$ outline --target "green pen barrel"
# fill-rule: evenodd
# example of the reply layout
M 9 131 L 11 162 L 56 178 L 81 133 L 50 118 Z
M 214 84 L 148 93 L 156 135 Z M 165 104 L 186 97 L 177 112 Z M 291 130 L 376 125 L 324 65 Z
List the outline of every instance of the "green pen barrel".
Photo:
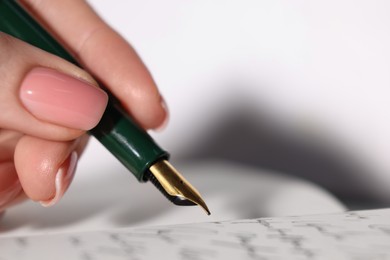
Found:
M 108 150 L 112 152 L 114 156 L 118 158 L 124 166 L 132 172 L 138 180 L 142 182 L 148 180 L 144 177 L 144 173 L 157 161 L 163 159 L 168 159 L 168 153 L 161 149 L 147 133 L 141 128 L 137 124 L 133 123 L 131 118 L 121 111 L 122 109 L 112 104 L 109 104 L 101 120 L 97 126 L 89 132 L 96 137 Z
M 110 101 L 99 124 L 89 132 L 95 137 L 128 169 L 132 172 L 137 179 L 141 182 L 147 181 L 144 176 L 149 167 L 157 161 L 163 159 L 168 159 L 169 155 L 166 151 L 162 150 L 146 132 L 146 131 L 137 125 L 122 109 L 117 101 L 110 97 Z M 11 0 L 0 0 L 0 31 L 4 32 L 28 43 L 60 57 L 78 66 L 78 62 L 67 52 L 63 46 L 59 43 L 15 1 Z

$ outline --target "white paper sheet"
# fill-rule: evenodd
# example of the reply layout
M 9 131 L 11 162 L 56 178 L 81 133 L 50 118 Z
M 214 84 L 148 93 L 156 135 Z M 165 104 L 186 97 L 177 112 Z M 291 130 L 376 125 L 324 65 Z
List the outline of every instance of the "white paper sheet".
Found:
M 295 217 L 269 218 L 177 225 L 143 228 L 136 228 L 90 232 L 57 234 L 25 237 L 20 236 L 0 238 L 0 260 L 19 259 L 95 260 L 106 259 L 118 260 L 127 259 L 189 259 L 193 260 L 212 259 L 262 259 L 266 260 L 287 259 L 352 259 L 356 260 L 365 259 L 390 259 L 390 209 L 350 212 L 342 214 L 319 215 Z

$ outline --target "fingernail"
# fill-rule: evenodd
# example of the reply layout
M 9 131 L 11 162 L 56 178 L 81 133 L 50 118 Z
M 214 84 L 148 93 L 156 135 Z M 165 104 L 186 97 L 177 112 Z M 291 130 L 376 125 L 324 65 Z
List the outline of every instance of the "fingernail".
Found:
M 10 202 L 18 196 L 22 190 L 19 180 L 17 180 L 10 186 L 6 189 L 2 191 L 0 191 L 0 208 Z
M 70 156 L 68 158 L 63 164 L 58 171 L 55 178 L 55 194 L 53 198 L 45 201 L 40 201 L 40 204 L 45 207 L 49 207 L 55 205 L 63 196 L 73 179 L 77 163 L 77 159 L 78 157 L 76 152 L 72 152 Z
M 153 130 L 156 132 L 160 132 L 164 130 L 168 124 L 169 120 L 169 111 L 165 101 L 163 97 L 161 97 L 161 105 L 165 112 L 165 118 L 163 122 L 157 127 Z
M 20 98 L 22 103 L 29 112 L 39 119 L 67 127 L 84 130 L 88 130 L 94 127 L 100 120 L 107 104 L 108 98 L 107 94 L 101 89 L 85 81 L 81 80 L 75 78 L 52 69 L 44 68 L 33 68 L 26 76 L 21 84 L 20 93 Z

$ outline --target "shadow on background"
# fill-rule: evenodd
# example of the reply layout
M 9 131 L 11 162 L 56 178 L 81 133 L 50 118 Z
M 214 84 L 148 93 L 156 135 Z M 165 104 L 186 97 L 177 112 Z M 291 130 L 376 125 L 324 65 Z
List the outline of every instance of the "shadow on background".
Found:
M 223 160 L 259 168 L 274 170 L 314 182 L 331 192 L 351 209 L 369 208 L 386 206 L 386 202 L 376 196 L 374 188 L 369 186 L 369 174 L 360 165 L 338 151 L 336 145 L 331 150 L 332 144 L 320 145 L 320 142 L 311 140 L 305 141 L 305 136 L 298 136 L 278 127 L 270 120 L 248 108 L 228 113 L 214 129 L 208 129 L 207 133 L 188 154 L 183 154 L 179 159 L 184 161 Z

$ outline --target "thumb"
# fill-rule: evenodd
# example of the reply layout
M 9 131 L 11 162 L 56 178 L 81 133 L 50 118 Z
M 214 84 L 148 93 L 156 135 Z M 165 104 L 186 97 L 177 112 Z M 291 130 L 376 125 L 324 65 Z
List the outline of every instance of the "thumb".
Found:
M 4 76 L 0 86 L 0 109 L 6 113 L 0 113 L 0 128 L 13 130 L 36 137 L 55 140 L 70 140 L 80 135 L 85 131 L 91 129 L 99 122 L 107 103 L 108 98 L 106 93 L 98 87 L 95 81 L 84 71 L 66 61 L 4 34 L 0 34 L 0 52 L 9 59 L 0 59 L 0 75 Z

